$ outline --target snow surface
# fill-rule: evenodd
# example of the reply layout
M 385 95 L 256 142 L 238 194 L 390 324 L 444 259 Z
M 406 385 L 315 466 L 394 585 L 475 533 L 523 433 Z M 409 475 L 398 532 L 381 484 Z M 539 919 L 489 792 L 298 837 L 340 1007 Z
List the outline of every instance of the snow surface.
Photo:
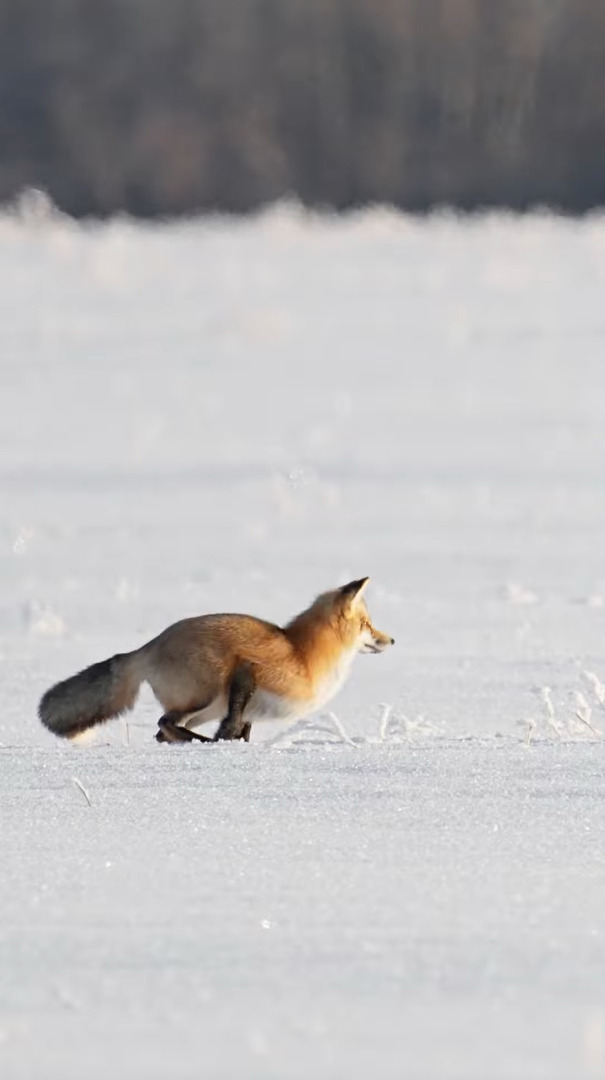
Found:
M 382 209 L 344 218 L 314 217 L 285 206 L 254 219 L 140 226 L 128 220 L 83 227 L 29 203 L 24 214 L 0 217 L 0 855 L 0 1078 L 218 1078 L 605 1078 L 605 823 L 603 789 L 605 673 L 605 371 L 605 220 L 563 221 L 549 216 L 414 220 Z M 214 610 L 243 610 L 282 622 L 324 588 L 367 573 L 373 578 L 367 598 L 375 623 L 397 639 L 388 654 L 360 657 L 330 716 L 288 731 L 267 725 L 249 746 L 159 747 L 151 739 L 159 710 L 148 692 L 125 722 L 105 727 L 92 747 L 67 746 L 43 731 L 36 718 L 37 698 L 50 683 L 93 661 L 137 645 L 179 617 Z

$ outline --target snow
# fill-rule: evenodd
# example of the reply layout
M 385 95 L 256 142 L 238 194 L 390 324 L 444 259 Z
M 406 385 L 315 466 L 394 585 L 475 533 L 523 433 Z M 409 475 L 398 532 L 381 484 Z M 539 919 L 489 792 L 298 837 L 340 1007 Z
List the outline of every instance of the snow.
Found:
M 603 798 L 605 531 L 604 218 L 566 221 L 549 216 L 411 219 L 383 209 L 332 219 L 281 206 L 256 218 L 142 226 L 126 220 L 84 227 L 52 213 L 0 217 L 0 809 L 0 1075 L 8 1079 L 259 1077 L 561 1078 L 605 1076 L 605 860 Z M 92 746 L 65 745 L 41 729 L 36 702 L 47 685 L 89 663 L 138 645 L 177 618 L 213 610 L 239 610 L 285 621 L 324 588 L 367 574 L 370 614 L 397 645 L 382 656 L 361 656 L 329 713 L 306 725 L 262 727 L 248 746 L 157 746 L 152 737 L 159 709 L 147 692 L 131 716 L 103 729 Z
M 603 896 L 604 872 L 602 758 L 588 743 L 525 747 L 476 739 L 351 747 L 311 743 L 285 750 L 257 745 L 196 749 L 146 746 L 135 754 L 110 748 L 3 751 L 3 860 L 2 911 L 1 1016 L 6 1077 L 199 1077 L 368 1076 L 563 1077 L 591 1075 L 590 1037 L 603 1019 Z

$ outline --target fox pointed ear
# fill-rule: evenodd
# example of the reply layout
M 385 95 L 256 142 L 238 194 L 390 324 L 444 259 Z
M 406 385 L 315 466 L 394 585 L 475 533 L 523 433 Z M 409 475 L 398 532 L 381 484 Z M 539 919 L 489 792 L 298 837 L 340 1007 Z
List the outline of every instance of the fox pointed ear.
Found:
M 370 579 L 368 576 L 351 582 L 341 588 L 341 593 L 346 600 L 353 606 L 361 599 Z

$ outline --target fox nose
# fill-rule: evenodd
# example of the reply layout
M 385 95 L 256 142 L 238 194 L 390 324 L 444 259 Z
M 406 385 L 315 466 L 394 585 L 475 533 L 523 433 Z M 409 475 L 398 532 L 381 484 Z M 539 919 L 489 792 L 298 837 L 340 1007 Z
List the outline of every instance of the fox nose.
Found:
M 394 645 L 395 643 L 395 639 L 391 637 L 390 642 L 391 645 Z

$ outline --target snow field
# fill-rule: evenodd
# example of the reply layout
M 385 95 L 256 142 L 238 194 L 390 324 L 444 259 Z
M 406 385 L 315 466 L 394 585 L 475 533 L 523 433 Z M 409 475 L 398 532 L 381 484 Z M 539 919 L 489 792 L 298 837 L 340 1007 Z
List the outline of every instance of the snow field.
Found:
M 282 207 L 242 223 L 219 219 L 147 227 L 124 220 L 86 227 L 44 212 L 0 217 L 0 813 L 0 1076 L 9 1080 L 140 1078 L 418 1077 L 424 1080 L 605 1077 L 603 731 L 604 684 L 605 380 L 603 376 L 605 225 L 598 216 L 576 223 L 547 216 L 416 220 L 378 209 L 338 220 Z M 133 648 L 179 617 L 214 610 L 240 610 L 283 621 L 326 587 L 367 574 L 371 616 L 397 643 L 386 655 L 361 657 L 329 714 L 286 733 L 268 724 L 249 746 L 159 747 L 151 739 L 159 709 L 145 691 L 133 715 L 103 729 L 91 747 L 66 746 L 44 732 L 36 718 L 37 699 L 50 683 L 110 654 Z
M 109 748 L 12 751 L 2 794 L 5 863 L 12 871 L 2 884 L 3 934 L 1 975 L 3 1077 L 39 1077 L 191 1077 L 375 1076 L 560 1077 L 601 1075 L 604 1062 L 598 1041 L 603 1032 L 603 892 L 604 878 L 602 761 L 590 745 L 511 745 L 473 739 L 353 747 L 307 742 L 285 750 L 261 745 L 123 750 Z

